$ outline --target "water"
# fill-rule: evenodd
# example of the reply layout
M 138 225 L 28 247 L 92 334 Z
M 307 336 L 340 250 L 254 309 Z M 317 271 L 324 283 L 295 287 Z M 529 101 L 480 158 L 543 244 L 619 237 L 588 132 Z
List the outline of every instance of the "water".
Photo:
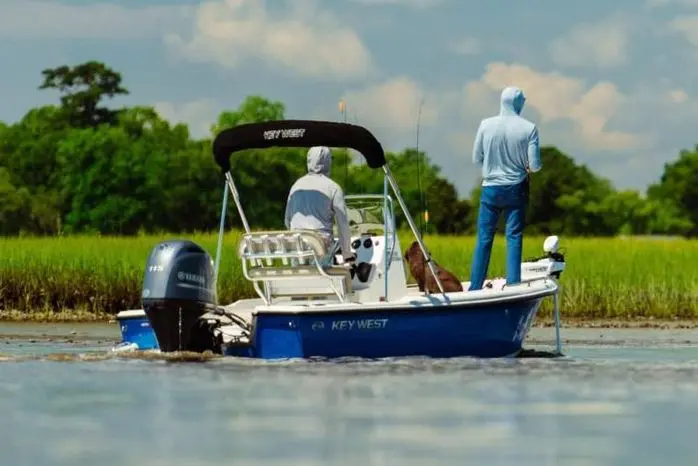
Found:
M 483 361 L 464 359 L 433 361 L 420 359 L 377 362 L 315 363 L 274 363 L 219 359 L 200 362 L 171 361 L 164 358 L 113 357 L 105 351 L 118 337 L 116 327 L 2 326 L 0 333 L 10 336 L 0 348 L 0 465 L 31 465 L 250 465 L 518 465 L 695 465 L 698 447 L 694 434 L 698 425 L 698 331 L 598 330 L 563 330 L 568 358 Z M 552 329 L 535 329 L 533 336 L 540 349 L 551 343 Z

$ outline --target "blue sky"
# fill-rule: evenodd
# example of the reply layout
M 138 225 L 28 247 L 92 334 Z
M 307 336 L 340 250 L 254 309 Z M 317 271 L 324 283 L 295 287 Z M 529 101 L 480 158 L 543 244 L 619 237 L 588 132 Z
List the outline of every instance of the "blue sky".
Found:
M 337 102 L 345 97 L 350 121 L 365 125 L 375 133 L 387 149 L 398 150 L 414 144 L 419 103 L 423 101 L 419 144 L 465 196 L 479 174 L 470 159 L 472 141 L 480 119 L 498 112 L 498 95 L 505 85 L 519 85 L 528 96 L 523 115 L 539 124 L 542 144 L 554 144 L 601 175 L 610 178 L 618 188 L 644 189 L 660 177 L 664 163 L 676 158 L 679 150 L 698 144 L 696 125 L 698 114 L 698 0 L 630 0 L 570 2 L 555 0 L 300 0 L 101 0 L 3 0 L 0 4 L 0 59 L 6 66 L 0 85 L 0 120 L 13 123 L 32 107 L 57 101 L 57 94 L 37 90 L 43 68 L 98 59 L 120 71 L 131 94 L 113 103 L 154 105 L 168 120 L 188 122 L 195 136 L 204 136 L 220 111 L 236 107 L 247 94 L 259 94 L 285 102 L 288 117 L 339 119 Z

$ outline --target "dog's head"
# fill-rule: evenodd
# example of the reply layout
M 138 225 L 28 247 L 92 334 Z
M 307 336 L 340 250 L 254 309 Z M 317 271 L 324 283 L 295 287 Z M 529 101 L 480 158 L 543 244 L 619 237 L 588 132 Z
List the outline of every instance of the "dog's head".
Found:
M 413 241 L 409 248 L 405 251 L 404 257 L 405 261 L 409 264 L 419 264 L 423 263 L 423 255 L 421 250 L 417 241 Z

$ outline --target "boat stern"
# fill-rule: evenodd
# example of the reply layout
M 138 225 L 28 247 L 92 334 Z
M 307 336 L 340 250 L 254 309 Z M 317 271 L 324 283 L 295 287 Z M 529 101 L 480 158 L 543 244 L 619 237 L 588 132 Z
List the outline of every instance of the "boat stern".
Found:
M 119 312 L 116 316 L 117 321 L 119 325 L 122 341 L 116 348 L 121 349 L 147 350 L 158 349 L 158 344 L 155 335 L 148 319 L 145 313 L 141 308 L 137 310 L 127 310 Z

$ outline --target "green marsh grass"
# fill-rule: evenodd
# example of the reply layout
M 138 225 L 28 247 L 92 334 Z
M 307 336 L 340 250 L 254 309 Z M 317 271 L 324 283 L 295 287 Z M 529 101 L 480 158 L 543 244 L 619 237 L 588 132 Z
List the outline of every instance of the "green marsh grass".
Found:
M 0 318 L 16 319 L 19 314 L 30 320 L 71 320 L 65 316 L 72 315 L 81 320 L 115 314 L 118 310 L 140 308 L 140 290 L 147 254 L 158 241 L 182 237 L 198 242 L 215 258 L 216 234 L 120 237 L 0 238 Z M 665 240 L 645 238 L 569 239 L 562 237 L 561 242 L 567 262 L 567 269 L 562 276 L 561 314 L 563 319 L 588 320 L 614 319 L 619 320 L 647 319 L 686 320 L 698 318 L 698 241 L 678 239 Z M 468 279 L 475 239 L 471 237 L 426 236 L 425 241 L 435 260 L 464 279 Z M 219 281 L 219 296 L 223 303 L 254 295 L 251 285 L 244 280 L 235 252 L 240 232 L 229 232 L 225 237 Z M 502 237 L 496 238 L 490 268 L 490 277 L 504 276 L 505 243 Z M 543 237 L 524 237 L 524 258 L 542 255 Z M 403 251 L 413 240 L 410 232 L 399 234 Z M 550 318 L 551 303 L 545 302 L 541 318 Z

